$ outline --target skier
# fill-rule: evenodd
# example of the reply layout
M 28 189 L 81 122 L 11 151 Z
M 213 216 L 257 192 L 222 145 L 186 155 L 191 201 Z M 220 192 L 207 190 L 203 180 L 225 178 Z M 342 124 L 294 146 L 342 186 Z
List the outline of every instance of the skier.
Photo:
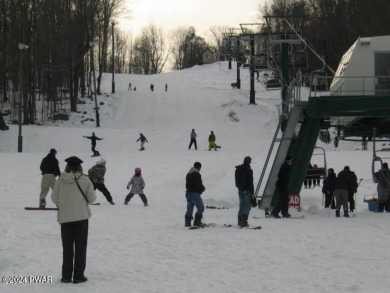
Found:
M 41 162 L 40 169 L 42 173 L 41 186 L 41 190 L 39 198 L 39 208 L 45 208 L 46 204 L 46 197 L 50 189 L 54 188 L 56 180 L 56 177 L 61 175 L 60 169 L 59 167 L 59 163 L 56 157 L 57 151 L 52 148 L 47 156 L 43 158 Z
M 128 90 L 132 90 L 132 83 L 130 81 L 128 88 Z
M 150 86 L 150 89 L 153 93 L 154 89 L 154 85 L 152 83 Z
M 96 195 L 92 184 L 88 177 L 82 174 L 81 160 L 77 157 L 73 156 L 66 159 L 67 164 L 65 170 L 58 179 L 51 195 L 52 201 L 58 208 L 57 219 L 61 227 L 61 234 L 63 250 L 62 276 L 61 283 L 71 283 L 73 275 L 73 283 L 82 283 L 88 280 L 84 273 L 86 266 L 86 260 L 88 233 L 88 220 L 91 216 L 91 212 L 88 205 L 96 200 Z
M 168 89 L 168 85 L 166 84 L 165 84 L 165 91 L 166 93 Z
M 103 138 L 97 138 L 99 137 L 95 136 L 95 133 L 93 131 L 92 136 L 83 136 L 83 137 L 91 140 L 91 144 L 92 148 L 91 149 L 93 153 L 92 157 L 93 156 L 98 156 L 100 155 L 99 151 L 96 150 L 96 141 L 99 140 L 103 140 Z
M 141 151 L 145 150 L 144 145 L 145 142 L 148 143 L 148 141 L 146 137 L 141 133 L 140 132 L 140 136 L 136 141 L 136 142 L 141 141 L 141 145 L 139 150 Z
M 190 136 L 190 143 L 188 149 L 191 149 L 192 144 L 194 144 L 195 149 L 197 150 L 197 140 L 196 142 L 197 135 L 194 129 L 192 129 Z
M 383 163 L 382 166 L 381 170 L 377 172 L 375 172 L 373 178 L 375 183 L 378 183 L 377 187 L 378 195 L 378 212 L 382 212 L 385 210 L 386 212 L 390 212 L 390 171 L 387 163 Z
M 185 215 L 185 226 L 190 228 L 191 224 L 194 205 L 197 209 L 195 214 L 195 218 L 192 226 L 200 227 L 204 227 L 204 223 L 200 222 L 203 216 L 204 208 L 203 199 L 202 201 L 201 195 L 205 190 L 202 180 L 200 172 L 201 166 L 202 166 L 200 162 L 195 162 L 193 166 L 189 171 L 186 176 L 186 194 L 185 194 L 187 202 L 187 209 Z
M 334 192 L 334 187 L 336 179 L 336 175 L 333 168 L 329 168 L 328 171 L 328 175 L 323 181 L 322 193 L 325 194 L 325 208 L 328 208 L 335 209 Z
M 98 189 L 99 191 L 103 193 L 107 200 L 111 205 L 114 205 L 113 199 L 110 193 L 106 187 L 104 183 L 104 178 L 106 170 L 106 160 L 102 158 L 92 167 L 92 168 L 88 170 L 89 177 L 93 184 L 94 190 Z
M 239 200 L 238 223 L 239 227 L 248 227 L 248 218 L 251 208 L 251 200 L 254 196 L 253 173 L 253 171 L 250 166 L 251 161 L 251 157 L 247 156 L 244 159 L 243 164 L 235 167 L 236 168 L 235 173 L 235 183 L 238 190 Z
M 288 189 L 289 179 L 289 175 L 292 162 L 292 157 L 288 156 L 285 161 L 280 168 L 278 175 L 278 178 L 276 182 L 276 190 L 275 192 L 277 200 L 271 213 L 274 218 L 281 218 L 279 213 L 281 211 L 282 217 L 289 218 L 292 216 L 288 213 L 289 193 Z
M 146 197 L 143 191 L 145 187 L 145 183 L 141 173 L 141 168 L 137 167 L 136 169 L 135 167 L 135 173 L 131 179 L 130 180 L 127 186 L 127 189 L 130 189 L 130 193 L 126 196 L 124 203 L 126 206 L 135 194 L 138 194 L 144 204 L 144 206 L 148 206 L 148 202 Z M 131 185 L 131 190 L 130 188 Z

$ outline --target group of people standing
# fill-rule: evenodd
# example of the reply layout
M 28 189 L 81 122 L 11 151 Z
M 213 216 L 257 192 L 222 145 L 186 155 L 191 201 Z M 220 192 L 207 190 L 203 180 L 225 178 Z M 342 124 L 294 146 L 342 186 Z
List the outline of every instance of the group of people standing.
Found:
M 322 191 L 325 196 L 325 208 L 336 209 L 335 213 L 336 217 L 340 217 L 340 211 L 342 206 L 344 212 L 343 217 L 349 217 L 349 210 L 352 214 L 355 209 L 355 200 L 354 195 L 357 191 L 358 185 L 357 177 L 355 172 L 351 171 L 349 166 L 345 166 L 343 170 L 336 175 L 333 168 L 328 168 L 328 176 L 324 179 Z
M 57 151 L 52 148 L 49 153 L 42 161 L 40 167 L 42 173 L 41 190 L 39 197 L 39 208 L 45 208 L 46 204 L 46 197 L 51 187 L 52 190 L 51 199 L 58 209 L 57 220 L 61 226 L 61 235 L 63 250 L 63 254 L 62 275 L 61 282 L 66 283 L 82 283 L 88 280 L 84 273 L 86 266 L 86 258 L 88 234 L 88 221 L 91 216 L 89 205 L 96 201 L 96 196 L 95 189 L 101 191 L 111 205 L 114 205 L 113 198 L 104 183 L 104 177 L 106 170 L 106 161 L 102 157 L 93 167 L 88 170 L 88 175 L 84 174 L 82 166 L 83 161 L 75 156 L 70 157 L 65 160 L 67 164 L 63 173 L 60 172 L 59 163 L 56 157 Z M 143 191 L 145 184 L 141 172 L 141 168 L 137 167 L 127 186 L 130 192 L 125 198 L 124 204 L 127 205 L 135 193 L 139 195 L 145 206 L 148 206 L 147 199 Z
M 209 150 L 210 152 L 213 148 L 216 152 L 218 148 L 222 148 L 216 144 L 216 137 L 213 131 L 211 131 L 208 138 L 208 144 Z M 193 144 L 194 146 L 196 151 L 198 149 L 197 146 L 197 135 L 194 129 L 193 128 L 190 134 L 190 143 L 188 147 L 189 151 L 191 148 Z

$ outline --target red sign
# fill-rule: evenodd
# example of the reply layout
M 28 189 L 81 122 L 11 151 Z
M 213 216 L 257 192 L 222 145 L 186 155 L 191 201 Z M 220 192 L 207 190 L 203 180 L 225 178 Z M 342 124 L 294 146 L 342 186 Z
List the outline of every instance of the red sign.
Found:
M 290 208 L 294 208 L 299 212 L 301 211 L 300 200 L 300 195 L 289 195 L 289 206 Z

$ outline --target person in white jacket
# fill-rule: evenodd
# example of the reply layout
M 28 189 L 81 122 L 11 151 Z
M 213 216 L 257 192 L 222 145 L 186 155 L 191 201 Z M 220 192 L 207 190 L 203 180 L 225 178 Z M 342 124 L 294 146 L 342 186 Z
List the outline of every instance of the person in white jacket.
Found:
M 87 281 L 87 277 L 85 277 L 84 273 L 86 265 L 86 258 L 88 234 L 88 220 L 91 216 L 89 205 L 96 200 L 96 196 L 93 185 L 88 176 L 83 174 L 83 170 L 81 166 L 82 160 L 74 156 L 66 159 L 67 165 L 64 171 L 56 182 L 51 197 L 53 202 L 58 208 L 57 219 L 61 227 L 61 234 L 63 250 L 63 254 L 62 275 L 61 282 L 66 283 L 71 283 L 73 277 L 73 283 L 82 283 Z

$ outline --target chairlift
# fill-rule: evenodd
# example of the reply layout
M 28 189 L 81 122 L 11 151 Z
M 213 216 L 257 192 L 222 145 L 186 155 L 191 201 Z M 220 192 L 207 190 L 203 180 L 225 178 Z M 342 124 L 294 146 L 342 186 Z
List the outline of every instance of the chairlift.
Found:
M 317 163 L 312 166 L 316 165 L 320 167 L 313 168 L 315 167 L 309 168 L 308 167 L 307 172 L 304 180 L 322 179 L 322 180 L 326 178 L 328 174 L 327 164 L 326 157 L 326 153 L 324 149 L 325 148 L 315 146 L 312 156 L 312 160 L 314 156 L 319 157 L 321 158 L 318 160 L 322 160 L 322 166 L 318 163 Z
M 323 65 L 321 69 L 311 72 L 310 77 L 310 87 L 312 91 L 319 92 L 329 91 L 330 83 L 330 77 L 324 69 L 325 69 L 325 62 L 323 58 L 322 59 Z

